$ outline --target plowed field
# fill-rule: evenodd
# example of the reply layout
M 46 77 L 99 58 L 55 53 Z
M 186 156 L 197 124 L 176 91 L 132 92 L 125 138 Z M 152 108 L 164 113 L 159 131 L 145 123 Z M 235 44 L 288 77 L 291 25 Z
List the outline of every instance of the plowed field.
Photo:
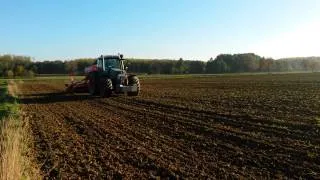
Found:
M 137 97 L 130 97 L 119 95 L 103 99 L 85 94 L 63 95 L 64 80 L 44 80 L 26 81 L 19 86 L 22 109 L 31 122 L 36 157 L 46 178 L 79 179 L 104 179 L 108 178 L 119 179 L 178 178 L 182 179 L 233 178 L 320 178 L 320 74 L 260 75 L 184 77 L 177 78 L 167 77 L 141 79 L 142 88 L 141 95 Z

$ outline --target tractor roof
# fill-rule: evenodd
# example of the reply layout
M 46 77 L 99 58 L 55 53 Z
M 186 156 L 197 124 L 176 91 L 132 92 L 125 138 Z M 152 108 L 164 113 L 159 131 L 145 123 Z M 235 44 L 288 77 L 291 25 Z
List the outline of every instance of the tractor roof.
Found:
M 104 59 L 119 59 L 121 58 L 117 55 L 104 55 L 104 57 L 103 55 Z M 101 56 L 97 59 L 101 59 L 102 58 L 102 54 Z

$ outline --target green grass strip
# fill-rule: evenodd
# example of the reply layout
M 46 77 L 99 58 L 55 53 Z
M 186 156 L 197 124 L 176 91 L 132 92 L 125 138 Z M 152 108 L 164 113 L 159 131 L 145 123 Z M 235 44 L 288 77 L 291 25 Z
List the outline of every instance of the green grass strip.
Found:
M 10 95 L 9 95 L 7 87 L 8 87 L 8 82 L 5 80 L 0 80 L 0 118 L 1 120 L 6 117 L 10 116 L 14 116 L 17 115 L 18 106 L 17 102 L 17 98 Z

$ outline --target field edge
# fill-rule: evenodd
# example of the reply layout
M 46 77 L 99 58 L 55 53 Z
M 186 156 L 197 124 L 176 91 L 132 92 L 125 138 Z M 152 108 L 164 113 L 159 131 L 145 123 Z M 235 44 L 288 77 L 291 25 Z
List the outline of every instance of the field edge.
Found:
M 23 116 L 23 112 L 20 110 L 18 100 L 17 94 L 19 90 L 18 89 L 15 81 L 12 80 L 6 81 L 1 80 L 0 83 L 1 94 L 0 98 L 2 102 L 1 101 L 0 107 L 1 111 L 0 118 L 0 180 L 23 179 L 41 179 L 38 166 L 34 162 L 31 147 L 32 143 L 32 139 L 30 131 L 28 119 Z M 22 84 L 22 81 L 18 82 Z

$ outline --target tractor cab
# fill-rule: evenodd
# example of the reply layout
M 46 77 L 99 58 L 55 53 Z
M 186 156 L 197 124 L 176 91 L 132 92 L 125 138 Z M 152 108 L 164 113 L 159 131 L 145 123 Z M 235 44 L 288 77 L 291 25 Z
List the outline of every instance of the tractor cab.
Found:
M 120 71 L 124 70 L 124 65 L 123 60 L 124 60 L 122 55 L 116 56 L 108 55 L 110 56 L 105 56 L 101 55 L 96 61 L 97 68 L 103 71 L 110 71 L 111 69 Z

